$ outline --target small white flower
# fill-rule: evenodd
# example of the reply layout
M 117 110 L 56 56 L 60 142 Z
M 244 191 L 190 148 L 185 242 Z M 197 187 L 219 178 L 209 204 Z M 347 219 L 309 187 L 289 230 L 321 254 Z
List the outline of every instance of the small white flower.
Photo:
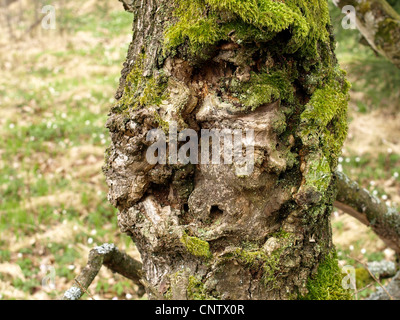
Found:
M 337 217 L 338 219 L 339 215 L 338 211 L 334 211 L 333 214 L 336 219 Z
M 75 268 L 75 266 L 73 265 L 69 265 L 68 268 L 70 270 L 74 270 Z
M 15 124 L 11 123 L 9 126 L 10 130 L 11 129 L 15 128 Z
M 17 257 L 18 255 L 18 258 L 22 258 L 23 256 L 23 254 L 22 253 L 18 253 Z
M 346 158 L 345 162 L 346 160 L 346 163 L 350 163 L 351 159 L 350 158 Z
M 389 154 L 393 153 L 393 151 L 390 147 L 389 149 L 388 147 L 387 152 Z
M 377 185 L 376 184 L 376 182 L 374 181 L 370 181 L 370 185 L 373 186 Z
M 337 169 L 339 172 L 343 172 L 343 167 L 340 163 L 338 166 L 338 169 Z
M 30 139 L 30 141 L 35 141 L 36 138 L 33 136 L 31 136 Z
M 86 126 L 89 126 L 91 122 L 89 121 L 91 120 L 86 120 L 85 123 Z
M 93 238 L 88 238 L 87 242 L 89 243 L 87 244 L 92 244 L 93 242 Z
M 357 163 L 361 161 L 360 157 L 356 157 L 355 160 Z
M 61 118 L 65 119 L 66 117 L 67 119 L 67 114 L 66 113 L 62 113 L 61 116 Z
M 339 157 L 338 159 L 339 163 L 342 163 L 343 161 L 343 157 Z
M 112 300 L 118 300 L 118 297 L 113 297 Z
M 75 225 L 73 228 L 74 231 L 77 231 L 78 230 L 78 226 Z
M 377 190 L 373 190 L 372 194 L 375 196 L 377 196 L 378 195 L 378 191 Z
M 338 256 L 342 256 L 342 252 L 340 251 L 338 252 L 337 253 Z
M 362 248 L 361 251 L 362 254 L 365 254 L 366 253 L 366 249 L 364 248 Z
M 386 201 L 388 198 L 388 196 L 386 195 L 382 195 L 381 199 L 382 197 L 382 200 Z
M 127 300 L 132 299 L 132 295 L 128 293 L 126 295 L 126 299 L 129 299 Z
M 354 250 L 354 246 L 352 245 L 350 245 L 349 248 L 350 251 L 353 251 Z
M 399 177 L 399 173 L 397 172 L 396 171 L 393 175 L 394 178 L 398 178 Z
M 4 298 L 3 297 L 2 293 L 1 295 L 0 293 L 0 299 Z
M 94 229 L 91 231 L 91 235 L 96 235 L 97 233 L 98 232 Z

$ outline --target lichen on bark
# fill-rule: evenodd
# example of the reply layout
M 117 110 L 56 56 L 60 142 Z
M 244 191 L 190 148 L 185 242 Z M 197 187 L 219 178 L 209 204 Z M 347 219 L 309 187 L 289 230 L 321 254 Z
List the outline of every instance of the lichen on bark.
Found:
M 308 294 L 307 283 L 333 248 L 329 219 L 336 188 L 333 172 L 346 132 L 347 83 L 337 64 L 326 1 L 222 0 L 178 0 L 171 2 L 164 0 L 144 0 L 141 6 L 131 8 L 134 12 L 134 33 L 116 96 L 119 101 L 111 111 L 107 123 L 112 139 L 104 168 L 110 190 L 109 199 L 119 210 L 118 219 L 121 230 L 131 236 L 141 254 L 150 298 L 161 296 L 174 299 L 210 298 L 229 299 L 287 299 Z M 238 174 L 236 164 L 148 164 L 145 155 L 151 143 L 146 140 L 147 131 L 160 127 L 167 133 L 176 124 L 178 130 L 189 128 L 200 134 L 201 130 L 254 130 L 254 170 L 248 175 Z M 222 148 L 218 157 L 223 157 Z

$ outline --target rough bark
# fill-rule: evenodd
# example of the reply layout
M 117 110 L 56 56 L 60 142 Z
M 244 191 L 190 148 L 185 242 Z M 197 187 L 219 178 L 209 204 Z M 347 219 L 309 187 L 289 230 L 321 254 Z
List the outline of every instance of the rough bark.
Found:
M 149 297 L 155 299 L 286 299 L 307 296 L 307 292 L 322 294 L 329 291 L 329 298 L 345 298 L 349 296 L 341 288 L 341 277 L 333 251 L 330 217 L 336 190 L 336 181 L 333 174 L 346 132 L 347 83 L 337 64 L 326 1 L 230 1 L 201 0 L 193 1 L 142 0 L 138 1 L 124 1 L 125 8 L 134 13 L 133 36 L 116 95 L 118 102 L 111 110 L 107 124 L 113 141 L 106 153 L 105 173 L 109 187 L 109 201 L 119 209 L 118 218 L 121 231 L 130 235 L 141 253 Z M 179 130 L 190 128 L 199 133 L 203 129 L 254 129 L 255 166 L 250 175 L 237 174 L 240 165 L 176 164 L 150 164 L 146 159 L 146 151 L 151 144 L 146 139 L 147 132 L 154 128 L 171 129 L 175 121 Z M 246 145 L 244 135 L 241 141 Z
M 340 172 L 336 173 L 338 180 L 338 193 L 334 205 L 348 214 L 352 216 L 364 224 L 371 227 L 374 232 L 384 241 L 386 245 L 394 250 L 399 254 L 400 252 L 400 214 L 393 208 L 389 208 L 376 197 L 370 194 L 367 190 L 360 187 L 356 182 L 352 181 L 344 174 Z
M 390 61 L 400 69 L 400 15 L 384 0 L 334 0 L 335 5 L 341 9 L 348 4 L 355 7 L 357 19 L 357 27 L 372 48 Z

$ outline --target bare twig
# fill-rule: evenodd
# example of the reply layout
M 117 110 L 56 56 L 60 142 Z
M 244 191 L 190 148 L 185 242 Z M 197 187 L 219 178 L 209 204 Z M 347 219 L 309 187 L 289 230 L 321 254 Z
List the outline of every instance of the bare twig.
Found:
M 103 264 L 112 271 L 120 274 L 131 280 L 139 286 L 141 292 L 143 292 L 143 286 L 140 281 L 142 277 L 142 264 L 129 256 L 125 253 L 118 250 L 114 244 L 107 244 L 107 243 L 90 250 L 88 262 L 86 266 L 74 281 L 77 283 L 64 293 L 63 300 L 76 300 L 80 299 L 84 292 L 85 292 L 94 299 L 87 291 L 88 288 L 98 273 Z
M 350 257 L 350 256 L 348 257 L 356 261 L 362 265 L 369 273 L 371 276 L 379 285 L 386 293 L 388 296 L 390 300 L 394 300 L 394 299 L 387 289 L 381 283 L 376 277 L 369 269 L 368 266 L 358 259 L 354 257 Z
M 334 206 L 357 219 L 364 224 L 371 227 L 374 232 L 384 241 L 386 245 L 398 253 L 400 253 L 400 214 L 394 209 L 388 207 L 376 197 L 370 194 L 367 190 L 360 187 L 356 182 L 352 181 L 344 174 L 340 172 L 336 172 L 336 174 L 338 185 L 338 194 Z

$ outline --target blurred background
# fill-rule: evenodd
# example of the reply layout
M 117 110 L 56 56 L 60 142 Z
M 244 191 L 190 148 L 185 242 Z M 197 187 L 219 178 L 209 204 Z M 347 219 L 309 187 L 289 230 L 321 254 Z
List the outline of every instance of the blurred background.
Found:
M 115 209 L 107 202 L 107 187 L 101 168 L 104 161 L 104 153 L 110 141 L 105 125 L 108 111 L 113 103 L 120 73 L 131 38 L 131 14 L 124 11 L 121 3 L 116 0 L 89 0 L 84 2 L 76 0 L 43 1 L 39 0 L 0 0 L 0 250 L 0 299 L 59 299 L 86 264 L 90 249 L 105 242 L 114 243 L 133 257 L 140 259 L 133 242 L 118 230 Z M 397 207 L 400 202 L 400 71 L 389 62 L 378 56 L 365 44 L 357 30 L 343 29 L 341 23 L 344 16 L 330 1 L 331 14 L 337 40 L 337 56 L 352 85 L 349 119 L 350 130 L 338 168 L 389 205 Z M 332 217 L 334 239 L 341 264 L 357 267 L 357 288 L 369 286 L 354 298 L 361 299 L 374 291 L 377 285 L 369 279 L 359 262 L 368 262 L 385 260 L 394 261 L 395 256 L 371 230 L 339 210 L 334 210 Z M 97 299 L 137 299 L 136 288 L 131 282 L 102 268 L 99 275 L 90 287 L 90 293 Z M 55 6 L 56 26 L 55 30 L 42 28 L 41 23 L 46 14 L 41 11 L 44 5 Z M 389 1 L 400 13 L 400 2 Z

